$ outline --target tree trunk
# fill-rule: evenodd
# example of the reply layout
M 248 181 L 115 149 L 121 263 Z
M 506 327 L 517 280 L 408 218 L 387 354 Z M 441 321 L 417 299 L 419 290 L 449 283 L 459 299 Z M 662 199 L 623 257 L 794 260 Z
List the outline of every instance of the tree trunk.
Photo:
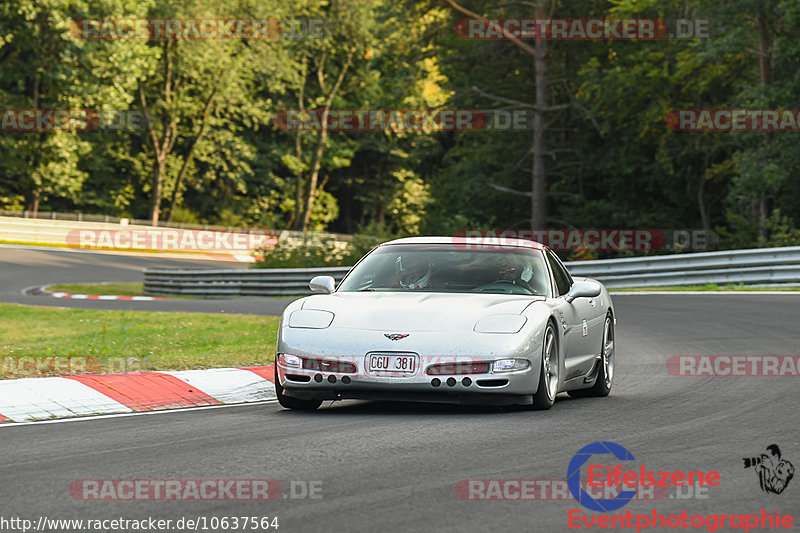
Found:
M 376 218 L 376 222 L 379 226 L 383 226 L 385 223 L 385 207 L 382 201 L 378 205 L 377 209 Z
M 537 34 L 534 51 L 535 79 L 536 89 L 535 98 L 533 151 L 531 213 L 531 229 L 546 229 L 547 217 L 547 177 L 544 157 L 546 148 L 546 127 L 544 114 L 548 104 L 547 69 L 547 41 L 543 39 Z M 545 18 L 545 0 L 536 0 L 536 18 Z
M 26 200 L 26 210 L 31 212 L 34 219 L 38 214 L 41 192 L 39 185 L 32 179 L 30 181 L 30 190 L 25 194 Z M 45 141 L 47 133 L 42 132 L 37 135 L 38 149 L 29 161 L 29 167 L 34 173 L 39 164 L 40 152 Z M 33 108 L 38 110 L 39 106 L 40 94 L 41 75 L 38 70 L 33 80 L 32 94 Z M 40 36 L 44 30 L 41 20 L 38 21 Z
M 354 53 L 350 51 L 333 86 L 326 95 L 326 99 L 321 118 L 321 130 L 315 150 L 308 180 L 308 185 L 305 191 L 305 199 L 302 214 L 296 225 L 298 230 L 305 232 L 309 224 L 315 199 L 319 191 L 318 184 L 323 156 L 328 137 L 328 117 L 334 99 L 352 63 Z M 317 73 L 321 88 L 324 92 L 323 82 L 324 78 L 324 57 L 318 69 Z
M 766 16 L 763 10 L 759 10 L 757 17 L 758 36 L 759 46 L 759 59 L 760 75 L 762 87 L 769 87 L 771 84 L 771 74 L 770 61 L 771 45 L 767 27 Z M 770 216 L 769 202 L 767 196 L 766 185 L 762 182 L 760 186 L 758 198 L 758 247 L 765 247 L 769 238 L 769 231 L 767 227 L 767 221 Z M 764 140 L 765 150 L 770 143 L 772 135 L 768 132 L 764 132 Z
M 547 176 L 545 159 L 547 128 L 545 120 L 545 113 L 555 108 L 548 108 L 547 42 L 537 35 L 534 48 L 520 39 L 504 31 L 500 25 L 465 8 L 452 0 L 443 0 L 456 11 L 468 17 L 480 20 L 502 34 L 507 39 L 516 46 L 534 58 L 536 92 L 535 99 L 533 152 L 533 159 L 531 175 L 531 192 L 521 192 L 491 184 L 496 189 L 531 197 L 531 205 L 530 222 L 533 229 L 545 229 L 547 218 Z M 536 18 L 546 18 L 546 10 L 549 0 L 536 0 L 535 9 Z
M 40 201 L 40 194 L 39 190 L 34 188 L 34 189 L 25 194 L 25 199 L 26 205 L 25 210 L 31 212 L 34 219 L 38 214 L 39 205 Z
M 287 226 L 288 229 L 299 230 L 302 225 L 300 221 L 302 215 L 301 208 L 303 195 L 304 181 L 302 172 L 296 175 L 295 192 L 295 207 L 290 216 Z
M 697 201 L 703 228 L 707 235 L 711 232 L 708 210 L 705 204 L 705 184 L 706 180 L 705 175 L 701 170 L 698 180 Z M 708 164 L 706 166 L 707 169 Z
M 153 164 L 150 216 L 151 224 L 156 227 L 159 222 L 162 198 L 163 180 L 167 156 L 173 150 L 177 137 L 177 126 L 175 120 L 170 116 L 168 111 L 172 97 L 172 68 L 171 41 L 165 41 L 163 58 L 164 64 L 164 91 L 166 104 L 162 114 L 162 133 L 160 139 L 152 123 L 142 80 L 139 84 L 139 97 L 145 120 L 146 129 L 153 147 L 155 158 Z
M 170 204 L 167 220 L 167 223 L 171 221 L 175 209 L 178 201 L 183 180 L 190 164 L 194 157 L 195 149 L 205 135 L 207 120 L 213 106 L 215 96 L 218 88 L 216 86 L 211 92 L 206 102 L 199 130 L 192 143 L 185 157 L 181 168 L 177 177 Z
M 158 226 L 160 214 L 161 199 L 163 183 L 163 175 L 165 164 L 165 159 L 158 157 L 154 163 L 153 168 L 152 191 L 152 196 L 150 213 L 150 217 L 152 226 Z
M 769 210 L 769 204 L 765 190 L 762 188 L 759 194 L 758 233 L 758 247 L 764 247 L 769 239 L 769 232 L 767 226 L 767 221 L 770 215 Z
M 314 201 L 317 195 L 317 187 L 321 166 L 321 162 L 327 140 L 327 131 L 328 109 L 322 115 L 322 128 L 314 155 L 314 157 L 306 191 L 305 204 L 303 208 L 303 215 L 301 221 L 301 231 L 306 231 L 310 220 Z

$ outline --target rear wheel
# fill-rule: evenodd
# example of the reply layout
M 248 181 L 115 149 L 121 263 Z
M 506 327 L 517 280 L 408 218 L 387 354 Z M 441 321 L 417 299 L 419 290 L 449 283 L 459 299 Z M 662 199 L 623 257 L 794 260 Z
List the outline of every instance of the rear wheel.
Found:
M 298 410 L 316 410 L 321 405 L 322 401 L 320 400 L 303 400 L 287 396 L 283 394 L 283 388 L 280 384 L 278 377 L 277 363 L 275 369 L 274 382 L 277 398 L 281 406 L 291 409 Z
M 598 373 L 595 383 L 591 388 L 569 391 L 568 394 L 572 397 L 602 397 L 608 395 L 612 387 L 614 371 L 614 354 L 615 350 L 614 341 L 614 331 L 613 318 L 609 313 L 605 320 L 602 345 L 601 360 L 599 364 Z
M 542 366 L 537 390 L 533 397 L 533 405 L 530 407 L 535 410 L 545 410 L 549 409 L 553 406 L 558 389 L 559 366 L 556 334 L 552 322 L 548 322 L 545 332 L 543 344 L 542 359 Z

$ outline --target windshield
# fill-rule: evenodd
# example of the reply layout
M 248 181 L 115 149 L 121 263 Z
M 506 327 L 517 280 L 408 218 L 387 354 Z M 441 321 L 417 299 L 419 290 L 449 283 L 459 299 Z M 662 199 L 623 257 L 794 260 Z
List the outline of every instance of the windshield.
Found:
M 495 249 L 483 251 L 465 250 L 453 245 L 386 245 L 375 250 L 356 266 L 339 288 L 339 292 L 370 291 L 411 291 L 496 293 L 546 296 L 548 292 L 547 271 L 541 252 L 522 248 Z

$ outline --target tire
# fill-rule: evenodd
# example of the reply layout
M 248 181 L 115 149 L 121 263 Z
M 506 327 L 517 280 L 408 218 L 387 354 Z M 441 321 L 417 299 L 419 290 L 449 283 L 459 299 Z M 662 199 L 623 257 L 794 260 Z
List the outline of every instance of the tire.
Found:
M 281 386 L 278 377 L 277 364 L 276 362 L 274 380 L 277 399 L 282 407 L 295 410 L 314 411 L 322 404 L 322 400 L 303 400 L 287 396 L 283 394 L 283 387 Z
M 610 312 L 605 319 L 601 351 L 601 362 L 599 366 L 597 378 L 594 385 L 590 388 L 570 391 L 567 393 L 572 397 L 576 398 L 591 397 L 606 397 L 610 392 L 613 384 L 615 343 L 613 318 Z
M 559 369 L 558 348 L 558 343 L 555 328 L 552 322 L 548 322 L 543 340 L 542 359 L 541 357 L 542 365 L 537 391 L 533 396 L 533 404 L 530 409 L 537 410 L 548 410 L 553 406 L 558 390 Z

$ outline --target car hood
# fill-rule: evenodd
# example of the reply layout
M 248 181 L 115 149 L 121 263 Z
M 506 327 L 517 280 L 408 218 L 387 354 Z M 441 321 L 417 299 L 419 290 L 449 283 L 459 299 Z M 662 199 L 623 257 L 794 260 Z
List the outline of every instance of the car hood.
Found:
M 455 293 L 404 292 L 346 292 L 329 295 L 317 295 L 306 298 L 301 309 L 325 310 L 333 313 L 335 317 L 331 327 L 404 332 L 421 331 L 472 330 L 477 320 L 490 315 L 519 315 L 534 302 L 544 300 L 544 297 L 512 295 Z

